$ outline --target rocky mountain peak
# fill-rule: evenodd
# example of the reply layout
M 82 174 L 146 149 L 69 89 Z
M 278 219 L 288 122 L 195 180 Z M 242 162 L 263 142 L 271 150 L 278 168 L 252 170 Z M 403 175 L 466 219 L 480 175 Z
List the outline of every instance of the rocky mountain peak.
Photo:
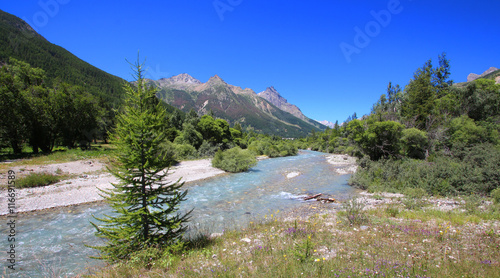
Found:
M 223 80 L 216 74 L 217 75 L 215 75 L 211 77 L 210 78 L 207 82 L 207 83 L 214 84 L 221 83 L 225 84 L 227 83 Z
M 169 78 L 163 78 L 159 80 L 160 84 L 167 84 L 169 85 L 174 84 L 194 84 L 198 85 L 203 83 L 202 82 L 194 78 L 188 74 L 187 73 L 183 73 Z
M 467 78 L 467 82 L 470 82 L 482 77 L 483 77 L 493 72 L 498 70 L 498 68 L 494 67 L 490 67 L 490 68 L 481 74 L 479 75 L 474 73 L 470 73 Z
M 288 102 L 288 101 L 279 94 L 276 89 L 272 86 L 266 88 L 266 90 L 262 92 L 258 93 L 258 97 L 259 96 L 267 100 L 279 108 L 284 105 L 289 103 Z
M 321 121 L 316 121 L 322 124 L 331 128 L 334 128 L 335 126 L 335 124 L 329 121 L 325 120 Z

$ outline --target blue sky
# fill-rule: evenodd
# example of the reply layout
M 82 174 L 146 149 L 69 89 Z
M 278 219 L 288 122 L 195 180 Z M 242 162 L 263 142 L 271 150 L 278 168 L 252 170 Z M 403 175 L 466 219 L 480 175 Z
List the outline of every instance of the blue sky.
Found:
M 437 65 L 437 56 L 445 51 L 451 63 L 452 80 L 463 83 L 470 72 L 481 73 L 491 66 L 500 67 L 499 43 L 500 33 L 500 0 L 460 1 L 393 0 L 371 1 L 325 1 L 197 0 L 134 1 L 58 0 L 23 1 L 1 1 L 0 9 L 24 19 L 49 41 L 63 47 L 87 62 L 114 75 L 130 80 L 130 68 L 124 59 L 136 60 L 138 50 L 149 66 L 148 77 L 156 79 L 187 73 L 203 82 L 216 74 L 230 84 L 252 89 L 258 93 L 273 85 L 290 103 L 299 106 L 305 115 L 316 120 L 342 121 L 355 112 L 359 115 L 368 114 L 372 106 L 385 91 L 389 80 L 404 87 L 417 69 L 431 58 Z

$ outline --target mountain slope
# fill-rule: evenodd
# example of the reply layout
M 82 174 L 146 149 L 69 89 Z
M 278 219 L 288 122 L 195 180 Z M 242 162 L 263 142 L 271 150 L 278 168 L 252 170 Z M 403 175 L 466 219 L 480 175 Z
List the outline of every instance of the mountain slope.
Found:
M 493 73 L 494 72 L 499 71 L 499 69 L 494 67 L 490 67 L 490 68 L 481 74 L 479 75 L 474 73 L 470 73 L 467 78 L 467 82 L 470 82 L 475 80 L 479 78 L 483 78 Z
M 54 82 L 57 80 L 71 84 L 81 86 L 108 103 L 118 105 L 124 92 L 123 85 L 126 81 L 120 78 L 105 72 L 80 59 L 62 47 L 52 44 L 36 32 L 25 22 L 21 19 L 15 16 L 0 10 L 0 65 L 7 63 L 10 57 L 29 63 L 31 66 L 43 69 L 48 77 L 48 82 Z
M 193 109 L 200 114 L 204 114 L 210 111 L 217 117 L 223 118 L 233 124 L 238 122 L 243 126 L 252 127 L 257 131 L 270 134 L 274 134 L 286 137 L 300 137 L 306 135 L 312 130 L 319 130 L 319 128 L 287 112 L 280 109 L 265 99 L 260 97 L 251 89 L 245 89 L 232 85 L 228 84 L 217 75 L 210 78 L 206 83 L 202 83 L 186 74 L 183 74 L 166 79 L 156 81 L 150 80 L 149 82 L 159 88 L 159 97 L 168 103 L 186 112 Z
M 467 77 L 467 81 L 465 82 L 456 83 L 453 85 L 461 88 L 464 87 L 478 79 L 485 79 L 494 80 L 496 84 L 500 84 L 500 69 L 499 69 L 495 67 L 490 67 L 490 68 L 481 74 L 470 73 Z
M 264 91 L 256 95 L 262 98 L 266 99 L 278 108 L 293 115 L 298 118 L 304 121 L 321 129 L 327 128 L 320 125 L 323 124 L 313 120 L 305 116 L 297 106 L 289 103 L 286 99 L 281 96 L 273 86 L 271 86 Z

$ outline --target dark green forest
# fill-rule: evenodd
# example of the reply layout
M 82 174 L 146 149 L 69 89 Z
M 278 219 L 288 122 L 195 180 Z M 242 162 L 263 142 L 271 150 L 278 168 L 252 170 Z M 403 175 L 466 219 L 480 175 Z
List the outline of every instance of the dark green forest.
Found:
M 440 195 L 475 194 L 486 195 L 500 186 L 500 108 L 500 85 L 496 84 L 493 77 L 499 75 L 498 71 L 478 80 L 457 86 L 450 78 L 450 63 L 445 54 L 441 54 L 435 67 L 431 59 L 414 73 L 413 77 L 405 87 L 389 83 L 387 90 L 373 106 L 371 113 L 359 119 L 352 117 L 341 126 L 314 134 L 297 142 L 298 147 L 333 153 L 345 153 L 359 157 L 360 170 L 350 180 L 352 185 L 374 192 L 384 191 L 401 192 L 408 190 L 419 189 L 427 194 Z
M 0 64 L 6 64 L 12 58 L 28 63 L 33 67 L 43 69 L 46 74 L 46 81 L 48 87 L 58 83 L 66 83 L 79 86 L 88 92 L 97 97 L 99 102 L 115 108 L 121 103 L 124 92 L 123 86 L 126 81 L 120 78 L 105 72 L 95 67 L 80 59 L 63 48 L 51 43 L 37 33 L 26 23 L 15 16 L 0 10 Z

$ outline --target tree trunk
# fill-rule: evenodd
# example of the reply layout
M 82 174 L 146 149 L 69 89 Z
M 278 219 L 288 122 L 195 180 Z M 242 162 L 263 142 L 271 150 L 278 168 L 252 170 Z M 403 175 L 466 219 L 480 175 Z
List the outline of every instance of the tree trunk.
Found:
M 305 196 L 304 200 L 308 200 L 316 198 L 322 195 L 322 193 L 320 193 L 312 196 L 306 197 Z

